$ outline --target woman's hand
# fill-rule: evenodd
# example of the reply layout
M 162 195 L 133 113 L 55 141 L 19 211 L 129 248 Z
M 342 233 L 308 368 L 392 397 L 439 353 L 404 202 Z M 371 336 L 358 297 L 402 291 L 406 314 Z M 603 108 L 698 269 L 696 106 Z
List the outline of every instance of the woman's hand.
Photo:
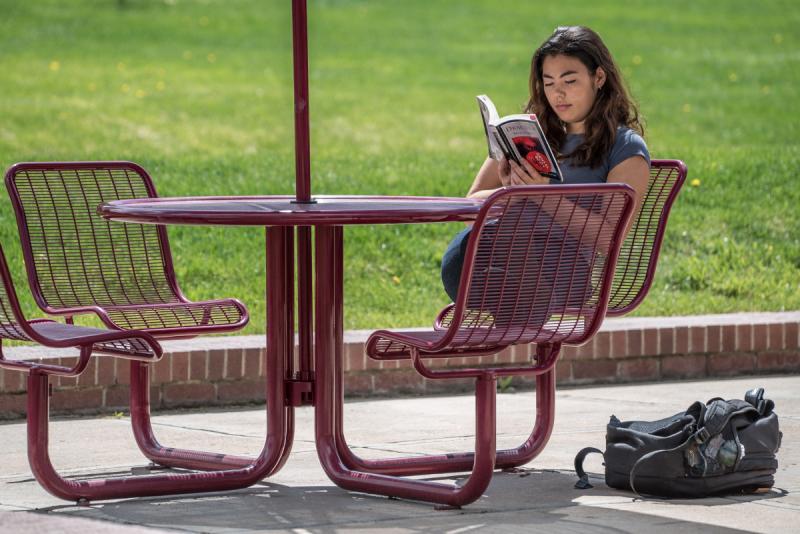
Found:
M 503 186 L 540 185 L 546 185 L 550 183 L 549 178 L 541 176 L 529 162 L 523 159 L 523 165 L 521 166 L 515 162 L 504 159 L 500 163 L 498 173 Z

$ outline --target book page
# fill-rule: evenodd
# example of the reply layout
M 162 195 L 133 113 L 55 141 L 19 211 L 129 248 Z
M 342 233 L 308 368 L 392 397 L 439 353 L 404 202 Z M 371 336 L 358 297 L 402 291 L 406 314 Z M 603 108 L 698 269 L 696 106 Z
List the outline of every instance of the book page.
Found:
M 498 137 L 496 129 L 490 124 L 498 119 L 496 108 L 487 95 L 479 95 L 477 98 L 487 139 L 489 157 L 498 161 L 504 157 L 504 152 L 501 147 L 501 141 Z
M 514 160 L 521 164 L 522 160 L 526 160 L 543 176 L 558 180 L 563 181 L 557 162 L 534 116 L 530 115 L 508 116 L 497 126 L 507 141 Z

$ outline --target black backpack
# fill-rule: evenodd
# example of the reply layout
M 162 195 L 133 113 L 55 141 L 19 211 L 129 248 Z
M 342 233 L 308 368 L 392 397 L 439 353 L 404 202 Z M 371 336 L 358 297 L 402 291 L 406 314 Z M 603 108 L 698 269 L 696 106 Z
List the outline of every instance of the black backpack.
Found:
M 729 493 L 745 493 L 772 487 L 778 464 L 776 456 L 782 437 L 772 401 L 764 398 L 764 388 L 756 388 L 747 392 L 744 400 L 714 398 L 705 403 L 695 402 L 685 411 L 657 421 L 620 421 L 613 414 L 607 428 L 605 454 L 594 448 L 585 448 L 575 457 L 575 469 L 580 479 L 575 486 L 580 489 L 591 488 L 582 465 L 587 454 L 594 452 L 603 454 L 606 484 L 610 487 L 663 497 L 700 497 Z

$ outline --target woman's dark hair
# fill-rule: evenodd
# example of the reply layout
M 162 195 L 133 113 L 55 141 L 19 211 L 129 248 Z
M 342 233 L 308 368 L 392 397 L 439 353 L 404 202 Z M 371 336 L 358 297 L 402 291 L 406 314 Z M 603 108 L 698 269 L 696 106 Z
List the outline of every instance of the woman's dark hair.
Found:
M 630 97 L 617 67 L 609 51 L 597 33 L 583 26 L 558 27 L 536 51 L 532 59 L 530 79 L 530 98 L 525 111 L 537 114 L 545 134 L 555 152 L 561 157 L 570 157 L 575 165 L 595 167 L 601 165 L 608 155 L 614 143 L 618 126 L 626 126 L 644 136 L 644 131 L 636 104 Z M 550 106 L 545 95 L 542 70 L 545 57 L 562 55 L 578 58 L 593 76 L 599 66 L 603 68 L 607 78 L 597 93 L 595 102 L 585 120 L 584 141 L 569 154 L 561 153 L 567 136 L 565 126 Z

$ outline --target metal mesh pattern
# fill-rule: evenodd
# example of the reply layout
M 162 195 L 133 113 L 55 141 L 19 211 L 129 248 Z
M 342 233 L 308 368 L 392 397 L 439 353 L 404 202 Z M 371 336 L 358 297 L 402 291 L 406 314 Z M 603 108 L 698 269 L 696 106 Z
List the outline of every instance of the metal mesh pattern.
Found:
M 4 286 L 0 285 L 0 338 L 20 340 L 31 340 L 22 330 L 19 326 L 14 317 L 13 309 Z
M 114 200 L 155 197 L 155 192 L 148 176 L 137 166 L 122 162 L 21 164 L 7 179 L 17 211 L 32 289 L 47 312 L 62 313 L 65 309 L 99 305 L 117 327 L 124 329 L 172 329 L 241 326 L 246 322 L 246 310 L 233 300 L 190 303 L 180 294 L 175 281 L 164 230 L 156 226 L 131 224 L 109 221 L 99 216 L 96 211 L 100 204 Z
M 94 304 L 104 306 L 174 302 L 178 300 L 171 290 L 166 278 L 157 228 L 153 226 L 124 224 L 107 221 L 96 215 L 97 205 L 112 200 L 151 196 L 141 176 L 130 169 L 82 169 L 24 170 L 17 174 L 14 181 L 25 216 L 25 221 L 40 293 L 50 307 L 64 308 Z
M 479 231 L 473 230 L 462 275 L 459 297 L 453 312 L 443 318 L 442 327 L 452 331 L 455 311 L 463 302 L 464 314 L 451 341 L 443 349 L 436 344 L 447 336 L 447 330 L 407 336 L 423 351 L 427 347 L 440 354 L 497 349 L 513 344 L 556 342 L 569 343 L 582 342 L 589 334 L 598 317 L 601 301 L 600 286 L 610 281 L 607 252 L 612 249 L 614 236 L 631 202 L 630 197 L 618 189 L 565 195 L 551 188 L 546 195 L 527 188 L 527 192 L 503 196 L 493 205 Z M 371 355 L 380 358 L 404 357 L 408 355 L 407 343 L 380 338 L 371 345 Z
M 36 322 L 31 324 L 32 328 L 38 333 L 52 340 L 63 341 L 79 344 L 80 338 L 96 335 L 105 334 L 107 330 L 64 324 L 55 322 Z M 154 356 L 152 349 L 146 342 L 138 338 L 123 338 L 93 344 L 94 350 L 115 354 L 138 356 Z
M 608 315 L 622 315 L 636 307 L 648 290 L 654 276 L 656 261 L 672 201 L 677 194 L 685 179 L 685 170 L 676 162 L 654 160 L 652 163 L 648 190 L 639 213 L 631 227 L 621 248 L 617 265 L 609 303 Z

